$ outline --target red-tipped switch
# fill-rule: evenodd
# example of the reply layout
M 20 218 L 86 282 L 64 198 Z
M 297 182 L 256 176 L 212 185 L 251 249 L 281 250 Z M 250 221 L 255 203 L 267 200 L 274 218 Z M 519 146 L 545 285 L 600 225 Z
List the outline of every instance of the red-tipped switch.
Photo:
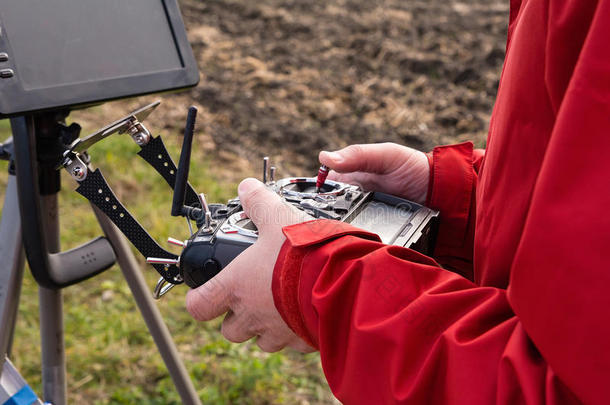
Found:
M 323 165 L 321 165 L 317 175 L 316 188 L 316 193 L 319 193 L 321 189 L 325 182 L 330 170 L 327 166 Z

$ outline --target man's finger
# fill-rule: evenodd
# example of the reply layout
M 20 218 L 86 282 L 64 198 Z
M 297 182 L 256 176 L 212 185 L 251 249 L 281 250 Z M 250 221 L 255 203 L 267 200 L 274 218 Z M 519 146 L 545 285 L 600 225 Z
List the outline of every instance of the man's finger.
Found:
M 396 164 L 401 160 L 399 155 L 405 152 L 400 145 L 390 143 L 382 143 L 378 144 L 351 145 L 335 152 L 322 151 L 319 155 L 320 162 L 325 165 L 340 173 L 359 172 L 357 171 L 381 174 L 386 173 L 394 169 Z
M 338 173 L 333 170 L 329 174 L 328 179 L 331 180 L 345 183 L 359 186 L 365 190 L 376 190 L 380 189 L 379 179 L 381 175 L 369 173 L 360 172 L 348 173 Z
M 226 268 L 217 275 L 201 286 L 191 290 L 187 293 L 186 302 L 186 307 L 191 316 L 200 321 L 209 321 L 227 312 L 230 308 L 233 288 L 232 281 Z

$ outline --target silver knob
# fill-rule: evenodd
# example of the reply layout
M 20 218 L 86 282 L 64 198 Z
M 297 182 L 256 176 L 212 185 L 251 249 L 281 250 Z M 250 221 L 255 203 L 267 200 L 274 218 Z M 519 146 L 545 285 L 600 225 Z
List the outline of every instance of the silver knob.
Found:
M 267 183 L 269 167 L 269 157 L 264 157 L 263 160 L 263 178 L 262 182 L 265 184 Z
M 155 264 L 174 265 L 178 265 L 179 263 L 179 258 L 174 259 L 170 258 L 162 258 L 146 257 L 146 262 L 150 264 Z
M 200 193 L 199 195 L 198 193 L 198 198 L 201 205 L 201 207 L 204 213 L 209 212 L 210 212 L 208 204 L 204 193 Z
M 167 241 L 168 243 L 182 247 L 185 247 L 187 242 L 183 241 L 170 237 L 168 237 Z
M 209 229 L 211 225 L 211 212 L 208 205 L 204 193 L 199 193 L 198 196 L 204 215 L 204 229 Z

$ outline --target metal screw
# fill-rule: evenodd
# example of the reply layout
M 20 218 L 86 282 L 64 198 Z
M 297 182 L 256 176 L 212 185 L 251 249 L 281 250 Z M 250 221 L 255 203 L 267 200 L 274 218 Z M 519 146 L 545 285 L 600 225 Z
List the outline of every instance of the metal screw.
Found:
M 86 173 L 81 166 L 75 166 L 72 170 L 72 172 L 73 176 L 80 180 L 82 180 L 85 176 Z
M 136 143 L 140 146 L 144 146 L 149 142 L 151 137 L 149 131 L 133 116 L 127 123 L 128 127 L 121 131 L 121 134 L 125 132 L 129 134 Z
M 134 141 L 139 145 L 142 146 L 148 143 L 150 136 L 144 132 L 143 131 L 139 131 L 141 132 L 138 132 L 134 135 L 133 136 Z

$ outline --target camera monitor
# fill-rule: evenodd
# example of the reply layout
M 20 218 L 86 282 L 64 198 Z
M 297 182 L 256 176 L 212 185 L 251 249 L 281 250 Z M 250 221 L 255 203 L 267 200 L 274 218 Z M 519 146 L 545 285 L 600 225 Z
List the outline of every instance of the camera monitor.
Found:
M 1 0 L 0 5 L 0 116 L 14 116 L 41 110 L 74 107 L 119 98 L 195 86 L 199 79 L 197 67 L 188 41 L 180 12 L 176 0 Z

